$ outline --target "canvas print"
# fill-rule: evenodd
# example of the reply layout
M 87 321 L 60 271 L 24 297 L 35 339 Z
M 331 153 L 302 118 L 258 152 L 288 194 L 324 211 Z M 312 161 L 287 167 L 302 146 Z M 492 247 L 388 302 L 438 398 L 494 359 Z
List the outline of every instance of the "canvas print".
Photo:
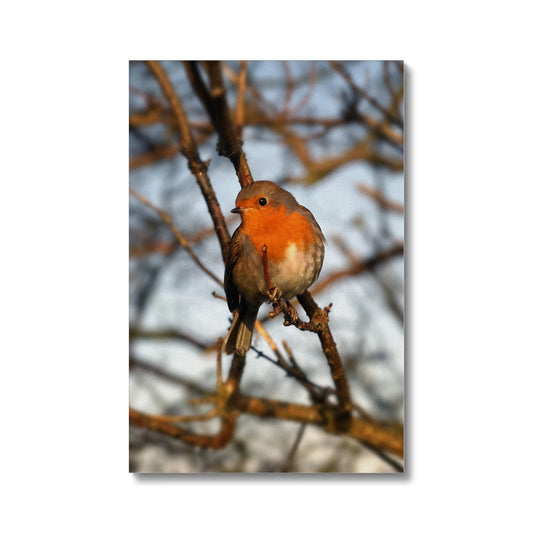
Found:
M 403 61 L 149 61 L 129 63 L 129 282 L 129 455 L 130 473 L 196 473 L 400 473 L 404 471 L 404 69 Z

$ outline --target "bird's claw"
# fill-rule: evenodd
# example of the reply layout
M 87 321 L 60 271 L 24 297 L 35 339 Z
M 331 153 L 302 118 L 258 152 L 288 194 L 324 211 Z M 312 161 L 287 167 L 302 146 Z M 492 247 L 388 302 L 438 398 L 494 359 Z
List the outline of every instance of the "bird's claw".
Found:
M 279 288 L 275 285 L 271 288 L 269 288 L 268 292 L 268 296 L 271 302 L 275 303 L 280 300 L 281 296 L 281 292 Z

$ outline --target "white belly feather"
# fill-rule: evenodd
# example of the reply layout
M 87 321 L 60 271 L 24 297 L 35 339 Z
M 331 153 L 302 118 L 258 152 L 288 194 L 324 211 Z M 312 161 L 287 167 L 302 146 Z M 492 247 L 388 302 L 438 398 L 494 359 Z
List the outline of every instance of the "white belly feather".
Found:
M 317 274 L 314 261 L 307 261 L 303 260 L 302 253 L 295 243 L 291 243 L 286 249 L 284 259 L 278 263 L 277 267 L 272 269 L 271 276 L 273 282 L 280 290 L 284 299 L 289 299 L 299 294 L 303 293 L 316 278 Z

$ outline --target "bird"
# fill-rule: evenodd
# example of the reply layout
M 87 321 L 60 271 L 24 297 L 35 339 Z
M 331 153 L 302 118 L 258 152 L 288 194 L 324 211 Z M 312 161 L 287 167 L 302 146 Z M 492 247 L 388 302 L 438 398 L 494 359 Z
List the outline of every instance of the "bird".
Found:
M 260 306 L 274 297 L 281 298 L 287 301 L 305 292 L 318 278 L 323 265 L 325 246 L 325 238 L 319 225 L 310 211 L 298 203 L 291 193 L 271 181 L 261 180 L 244 186 L 238 194 L 235 201 L 236 207 L 230 211 L 240 215 L 241 223 L 231 238 L 224 276 L 224 288 L 229 310 L 234 313 L 231 326 L 221 348 L 224 353 L 244 356 L 250 348 L 254 326 Z

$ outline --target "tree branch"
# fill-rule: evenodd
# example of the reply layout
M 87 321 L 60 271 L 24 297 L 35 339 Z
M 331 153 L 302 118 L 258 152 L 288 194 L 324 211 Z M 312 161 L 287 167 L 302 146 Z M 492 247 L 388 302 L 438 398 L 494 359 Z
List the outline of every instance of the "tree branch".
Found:
M 191 171 L 196 178 L 207 205 L 209 212 L 214 223 L 216 233 L 220 243 L 222 255 L 225 262 L 228 257 L 230 237 L 226 224 L 215 194 L 207 174 L 207 165 L 201 160 L 196 143 L 190 129 L 186 114 L 176 93 L 166 73 L 159 63 L 155 61 L 148 61 L 147 63 L 154 76 L 157 80 L 170 105 L 175 117 L 180 137 L 180 141 L 183 155 L 187 158 L 189 167 Z
M 400 214 L 404 214 L 404 207 L 401 203 L 395 202 L 386 198 L 383 193 L 383 192 L 378 189 L 368 186 L 367 184 L 361 183 L 358 187 L 359 192 L 368 196 L 374 200 L 382 209 L 386 209 L 394 212 Z
M 227 445 L 233 437 L 235 426 L 235 416 L 228 416 L 222 417 L 221 429 L 216 435 L 208 435 L 198 434 L 188 431 L 177 425 L 143 413 L 130 407 L 129 413 L 130 423 L 137 427 L 146 428 L 173 438 L 177 438 L 191 445 L 206 448 L 214 449 L 221 448 Z
M 350 276 L 356 276 L 366 271 L 375 269 L 378 265 L 396 257 L 403 256 L 404 252 L 404 247 L 403 243 L 397 243 L 389 248 L 378 253 L 362 261 L 354 261 L 352 266 L 347 268 L 338 270 L 328 275 L 328 277 L 316 282 L 313 286 L 313 292 L 315 295 L 323 290 L 328 286 L 342 278 Z
M 328 324 L 328 310 L 320 309 L 308 291 L 304 293 L 297 296 L 299 302 L 306 312 L 311 321 L 318 323 L 320 327 L 317 332 L 322 348 L 323 353 L 326 357 L 335 386 L 339 403 L 340 411 L 339 423 L 344 424 L 350 418 L 350 414 L 352 407 L 352 401 L 349 386 L 345 374 L 343 365 Z
M 339 425 L 339 408 L 335 406 L 308 406 L 276 400 L 247 396 L 236 392 L 227 403 L 227 411 L 219 413 L 223 422 L 220 431 L 214 435 L 200 435 L 186 430 L 159 417 L 154 417 L 130 408 L 130 423 L 137 427 L 143 427 L 203 448 L 219 448 L 225 446 L 231 440 L 234 430 L 238 413 L 252 414 L 259 417 L 280 419 L 316 425 L 328 432 L 337 435 L 345 435 L 383 451 L 392 453 L 403 458 L 403 426 L 398 424 L 392 424 L 373 422 L 353 417 L 345 424 Z
M 219 155 L 227 157 L 231 160 L 237 174 L 241 188 L 253 182 L 253 178 L 247 162 L 245 154 L 242 148 L 242 139 L 237 134 L 236 128 L 232 120 L 226 98 L 226 93 L 222 77 L 220 62 L 216 61 L 209 61 L 205 63 L 210 83 L 210 89 L 208 90 L 199 72 L 197 63 L 193 61 L 188 61 L 184 63 L 192 87 L 201 101 L 213 124 L 218 135 L 218 142 L 217 147 Z
M 213 273 L 206 267 L 203 264 L 194 252 L 185 238 L 172 221 L 167 213 L 160 209 L 139 193 L 130 188 L 130 193 L 142 203 L 155 211 L 170 228 L 180 244 L 187 252 L 200 269 L 221 286 L 223 286 L 223 282 Z
M 356 94 L 364 98 L 387 118 L 391 122 L 403 128 L 403 121 L 402 119 L 394 115 L 369 94 L 354 82 L 342 64 L 337 61 L 330 61 L 331 66 L 342 76 Z

